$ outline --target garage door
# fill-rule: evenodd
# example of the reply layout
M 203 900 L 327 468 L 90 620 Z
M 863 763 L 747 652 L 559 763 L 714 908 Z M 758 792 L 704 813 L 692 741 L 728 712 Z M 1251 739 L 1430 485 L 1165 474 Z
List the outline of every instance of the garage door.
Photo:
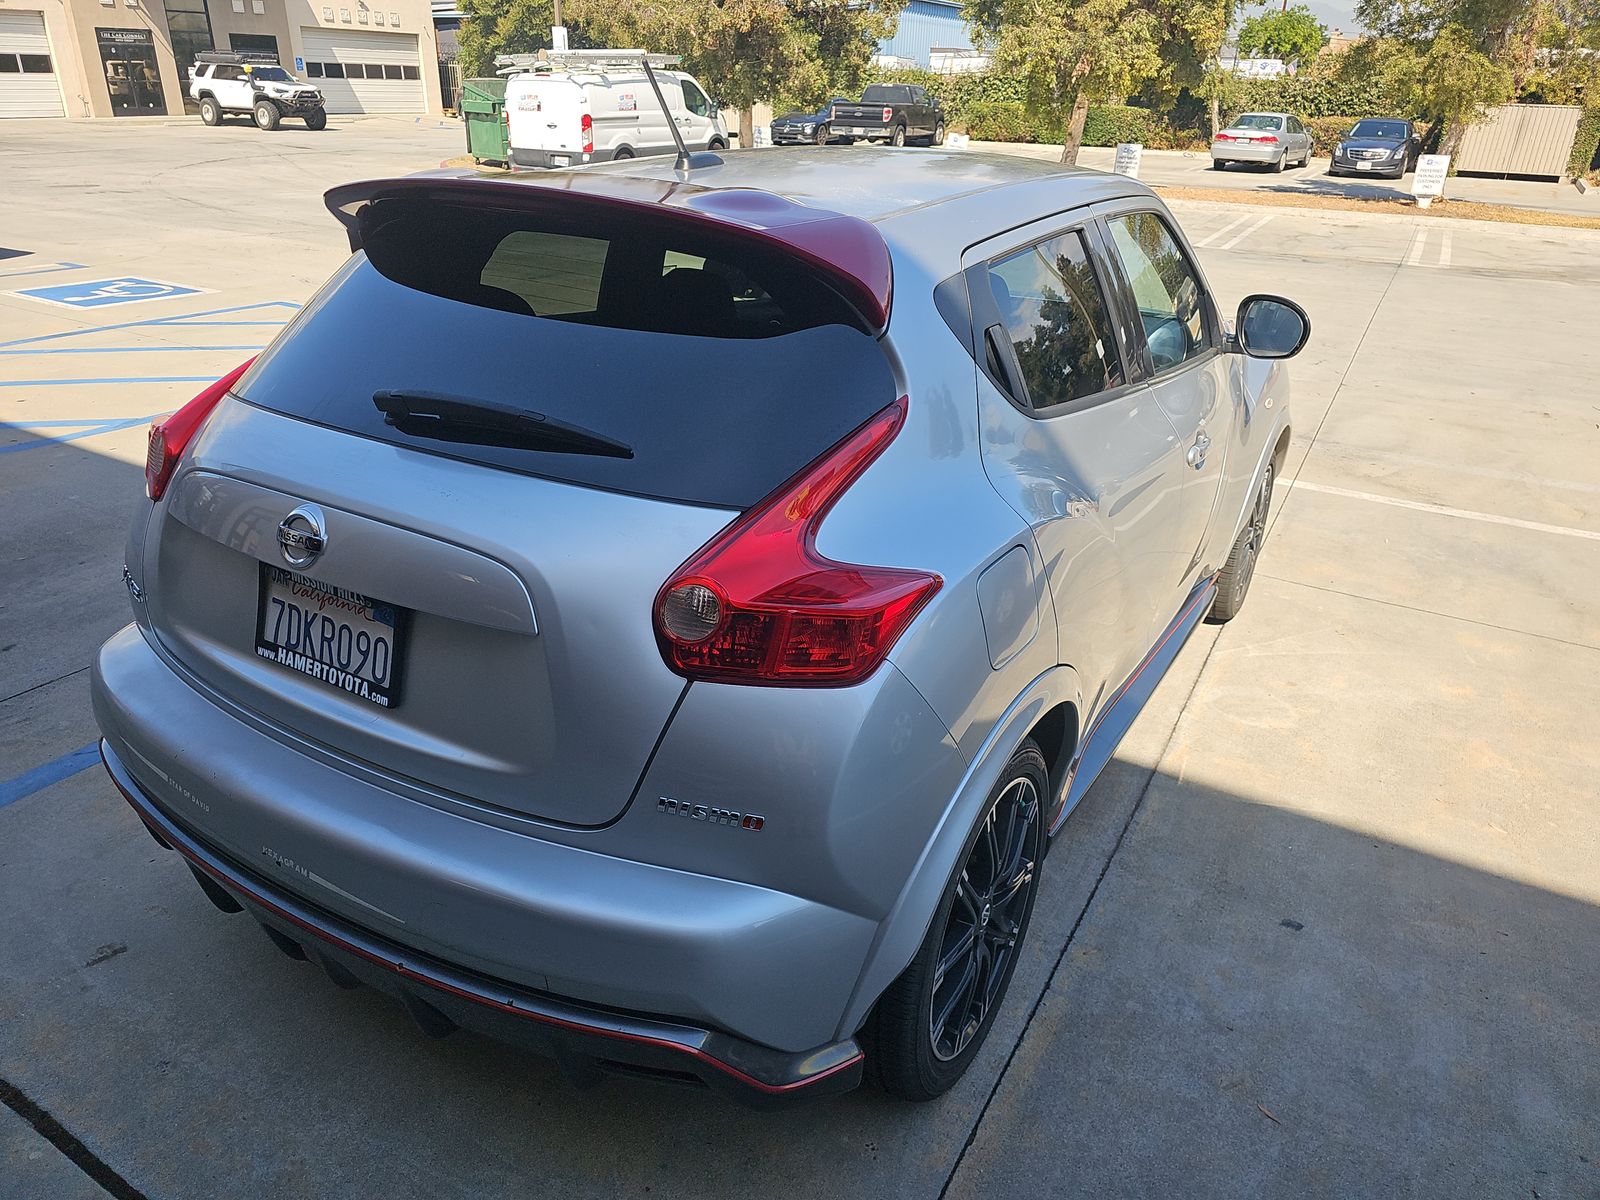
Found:
M 325 95 L 327 111 L 335 113 L 424 112 L 426 107 L 416 35 L 349 30 L 330 30 L 307 28 L 301 30 L 307 80 L 317 85 Z
M 0 118 L 63 116 L 62 98 L 46 35 L 43 13 L 38 11 L 0 11 Z

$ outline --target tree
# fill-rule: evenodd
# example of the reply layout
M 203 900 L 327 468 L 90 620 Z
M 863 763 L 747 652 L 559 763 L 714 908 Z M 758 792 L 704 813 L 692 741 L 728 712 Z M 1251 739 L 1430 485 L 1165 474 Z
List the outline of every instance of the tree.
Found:
M 1448 25 L 1441 28 L 1421 59 L 1414 93 L 1420 109 L 1438 118 L 1443 126 L 1439 152 L 1454 155 L 1467 128 L 1490 107 L 1509 102 L 1515 94 L 1512 70 L 1496 63 L 1475 47 L 1473 37 L 1459 25 Z
M 1237 46 L 1240 56 L 1272 58 L 1294 63 L 1310 63 L 1327 40 L 1326 29 L 1305 5 L 1296 5 L 1280 10 L 1272 10 L 1250 17 L 1242 23 L 1237 36 Z
M 552 0 L 460 0 L 460 9 L 464 18 L 459 31 L 460 56 L 464 77 L 485 77 L 494 75 L 494 59 L 497 54 L 529 53 L 550 47 L 550 28 L 554 22 Z
M 966 0 L 965 13 L 977 41 L 993 49 L 998 67 L 1024 78 L 1029 115 L 1051 124 L 1067 124 L 1061 162 L 1075 163 L 1091 98 L 1126 95 L 1138 87 L 1152 84 L 1165 89 L 1201 81 L 1203 64 L 1214 58 L 1226 31 L 1234 0 Z
M 611 0 L 566 0 L 565 7 L 589 37 L 617 46 L 641 46 L 657 52 L 678 53 L 719 104 L 739 109 L 741 146 L 753 144 L 753 105 L 780 95 L 822 99 L 833 86 L 848 90 L 857 87 L 880 39 L 892 35 L 905 0 L 641 0 L 625 5 Z

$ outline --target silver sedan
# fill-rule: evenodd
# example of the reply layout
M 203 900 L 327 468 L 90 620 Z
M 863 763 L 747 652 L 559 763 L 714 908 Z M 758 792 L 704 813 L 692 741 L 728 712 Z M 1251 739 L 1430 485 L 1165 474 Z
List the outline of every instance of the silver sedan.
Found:
M 1230 162 L 1263 165 L 1274 171 L 1282 171 L 1289 165 L 1306 166 L 1313 152 L 1313 139 L 1297 117 L 1285 113 L 1247 113 L 1237 117 L 1227 128 L 1217 132 L 1210 143 L 1213 169 L 1223 170 Z

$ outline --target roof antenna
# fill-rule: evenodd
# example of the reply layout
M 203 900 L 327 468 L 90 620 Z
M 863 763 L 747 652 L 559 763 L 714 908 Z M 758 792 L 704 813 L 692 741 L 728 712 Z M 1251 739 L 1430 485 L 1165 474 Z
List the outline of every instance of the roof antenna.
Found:
M 641 55 L 640 61 L 664 115 L 678 149 L 675 165 L 675 171 L 686 173 L 692 170 L 693 164 L 677 123 L 666 103 L 649 61 L 649 55 Z

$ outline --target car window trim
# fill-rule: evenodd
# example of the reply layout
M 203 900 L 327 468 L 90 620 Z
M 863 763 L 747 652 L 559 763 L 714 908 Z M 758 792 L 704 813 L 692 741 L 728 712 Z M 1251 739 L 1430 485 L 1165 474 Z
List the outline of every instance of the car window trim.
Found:
M 1104 243 L 1106 256 L 1124 307 L 1129 315 L 1128 333 L 1137 339 L 1141 366 L 1149 383 L 1162 382 L 1211 362 L 1221 354 L 1222 330 L 1213 292 L 1184 234 L 1169 214 L 1135 198 L 1104 202 L 1094 207 L 1093 217 Z M 1176 364 L 1157 371 L 1144 334 L 1142 320 L 1137 319 L 1138 308 L 1131 285 L 1106 224 L 1109 220 L 1139 213 L 1149 213 L 1161 220 L 1179 249 L 1202 291 L 1202 308 L 1208 340 L 1206 349 Z
M 1064 225 L 1049 217 L 1022 227 L 1033 232 L 1025 236 L 998 238 L 966 252 L 974 260 L 962 272 L 967 288 L 972 338 L 970 349 L 981 373 L 1017 411 L 1034 420 L 1046 420 L 1082 411 L 1121 399 L 1146 387 L 1140 359 L 1132 355 L 1127 344 L 1127 312 L 1106 274 L 1109 264 L 1093 231 L 1091 217 L 1074 214 L 1076 219 Z M 1026 396 L 1014 396 L 1007 380 L 997 378 L 987 364 L 988 329 L 998 322 L 1004 328 L 987 280 L 989 265 L 1046 241 L 1073 233 L 1081 234 L 1094 271 L 1124 374 L 1123 384 L 1047 406 L 1034 406 Z M 1005 359 L 1004 370 L 1026 390 L 1014 345 L 1008 335 L 997 347 Z

